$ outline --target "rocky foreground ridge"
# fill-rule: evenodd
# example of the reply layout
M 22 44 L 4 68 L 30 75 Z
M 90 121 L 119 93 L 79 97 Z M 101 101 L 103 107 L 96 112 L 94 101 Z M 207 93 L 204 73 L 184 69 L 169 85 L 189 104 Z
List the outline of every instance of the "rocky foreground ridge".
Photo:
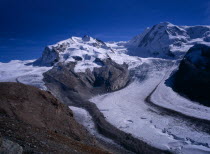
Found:
M 28 153 L 26 152 L 33 153 L 109 153 L 97 146 L 97 141 L 92 137 L 89 134 L 83 127 L 74 120 L 73 113 L 68 107 L 61 103 L 53 96 L 48 92 L 40 90 L 34 87 L 25 85 L 18 83 L 0 83 L 0 135 L 1 133 L 0 142 L 0 153 Z

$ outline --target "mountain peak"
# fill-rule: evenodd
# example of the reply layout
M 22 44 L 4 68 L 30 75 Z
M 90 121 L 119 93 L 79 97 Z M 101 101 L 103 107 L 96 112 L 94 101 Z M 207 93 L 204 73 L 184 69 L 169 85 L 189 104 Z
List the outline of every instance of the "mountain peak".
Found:
M 91 37 L 88 35 L 84 35 L 82 39 L 84 41 L 90 41 Z
M 158 24 L 156 25 L 165 26 L 175 26 L 175 25 L 169 22 L 165 21 L 166 22 L 161 22 Z
M 87 35 L 83 36 L 85 37 L 72 37 L 66 40 L 62 41 L 61 41 L 53 45 L 46 47 L 41 58 L 34 62 L 34 65 L 49 66 L 51 66 L 59 62 L 63 63 L 76 62 L 77 64 L 75 70 L 81 71 L 85 71 L 86 69 L 87 68 L 92 69 L 95 67 L 100 67 L 97 63 L 93 62 L 98 58 L 101 59 L 105 59 L 109 56 L 107 55 L 113 53 L 113 50 L 109 47 L 103 41 L 96 39 L 93 38 Z
M 129 50 L 129 52 L 133 55 L 141 56 L 146 57 L 150 56 L 165 57 L 172 57 L 180 55 L 182 55 L 191 47 L 198 41 L 205 44 L 209 43 L 210 33 L 210 27 L 208 26 L 178 26 L 173 24 L 169 22 L 160 22 L 160 23 L 153 26 L 149 29 L 146 29 L 142 34 L 138 35 L 128 42 Z

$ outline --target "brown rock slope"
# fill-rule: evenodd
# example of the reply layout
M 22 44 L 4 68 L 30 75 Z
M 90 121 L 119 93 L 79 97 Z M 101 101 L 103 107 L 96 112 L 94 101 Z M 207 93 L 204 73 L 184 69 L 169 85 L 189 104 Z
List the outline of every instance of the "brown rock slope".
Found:
M 0 83 L 0 132 L 3 137 L 8 139 L 22 146 L 24 152 L 42 152 L 65 153 L 107 153 L 107 152 L 97 147 L 95 139 L 89 135 L 85 129 L 74 120 L 72 112 L 68 107 L 62 104 L 54 97 L 49 93 L 38 89 L 34 87 L 25 85 L 18 83 Z

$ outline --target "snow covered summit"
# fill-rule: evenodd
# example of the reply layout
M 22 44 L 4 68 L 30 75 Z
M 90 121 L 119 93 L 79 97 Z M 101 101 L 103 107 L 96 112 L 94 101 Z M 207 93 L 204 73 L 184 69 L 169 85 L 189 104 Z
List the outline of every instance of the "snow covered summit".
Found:
M 33 65 L 38 66 L 53 66 L 59 63 L 67 64 L 71 62 L 75 62 L 76 64 L 75 69 L 73 69 L 77 72 L 83 72 L 87 69 L 93 70 L 93 68 L 101 67 L 101 66 L 97 61 L 98 59 L 103 60 L 110 58 L 119 64 L 123 64 L 124 62 L 129 63 L 138 60 L 138 58 L 130 56 L 123 53 L 128 50 L 127 49 L 124 45 L 125 43 L 116 42 L 110 43 L 106 43 L 98 39 L 93 38 L 87 35 L 83 36 L 85 37 L 72 37 L 66 40 L 61 41 L 53 45 L 50 45 L 45 48 L 41 57 L 33 63 Z
M 189 49 L 191 47 L 196 44 L 203 44 L 210 45 L 210 26 L 179 26 L 172 24 L 168 22 L 162 22 L 155 25 L 150 28 L 148 28 L 141 34 L 136 36 L 128 42 L 104 42 L 86 35 L 83 37 L 72 37 L 68 39 L 46 47 L 42 55 L 42 57 L 35 61 L 33 65 L 44 66 L 52 66 L 58 62 L 65 63 L 73 62 L 77 63 L 75 67 L 75 72 L 84 72 L 88 68 L 91 70 L 96 67 L 102 67 L 94 60 L 98 59 L 102 59 L 101 60 L 109 58 L 120 64 L 124 62 L 129 63 L 135 59 L 137 59 L 132 56 L 147 57 L 170 58 L 178 58 L 184 55 Z
M 195 44 L 197 43 L 208 44 L 210 41 L 210 26 L 180 26 L 174 25 L 168 22 L 162 22 L 160 23 L 155 25 L 150 28 L 148 28 L 142 33 L 141 34 L 136 36 L 127 43 L 126 45 L 128 48 L 128 52 L 129 54 L 143 57 L 163 57 L 161 58 L 169 57 L 173 57 L 177 56 L 182 55 L 191 47 Z
M 65 62 L 63 63 L 74 62 L 81 63 L 81 64 L 80 68 L 84 67 L 86 68 L 87 67 L 91 69 L 93 67 L 97 67 L 97 63 L 93 63 L 96 58 L 104 59 L 109 57 L 108 55 L 109 53 L 113 53 L 113 50 L 109 47 L 102 41 L 97 39 L 95 39 L 89 36 L 85 35 L 83 38 L 79 37 L 72 37 L 66 40 L 55 43 L 57 44 L 47 46 L 44 51 L 41 58 L 40 58 L 33 64 L 38 65 L 51 66 L 55 64 L 57 62 Z

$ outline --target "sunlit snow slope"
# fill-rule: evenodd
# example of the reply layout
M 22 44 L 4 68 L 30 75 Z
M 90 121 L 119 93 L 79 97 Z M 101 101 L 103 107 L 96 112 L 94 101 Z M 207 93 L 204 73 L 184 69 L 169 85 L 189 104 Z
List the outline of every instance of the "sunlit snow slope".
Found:
M 46 90 L 46 88 L 43 81 L 43 73 L 47 71 L 53 67 L 42 67 L 27 65 L 25 65 L 32 62 L 35 60 L 18 61 L 20 60 L 14 60 L 7 63 L 1 63 L 0 61 L 0 82 L 18 82 L 30 85 L 32 85 L 41 89 Z
M 42 66 L 50 66 L 54 65 L 59 62 L 66 64 L 70 62 L 76 62 L 76 64 L 75 69 L 74 67 L 75 72 L 84 72 L 87 68 L 91 70 L 95 67 L 101 67 L 101 65 L 95 60 L 98 58 L 102 60 L 108 58 L 110 58 L 120 64 L 123 64 L 123 62 L 128 62 L 136 58 L 134 58 L 120 52 L 115 52 L 112 48 L 112 46 L 109 46 L 101 40 L 95 39 L 89 36 L 85 36 L 83 37 L 72 37 L 68 39 L 46 47 L 41 58 L 34 62 L 35 65 Z M 123 45 L 122 47 L 120 48 L 125 49 Z M 114 45 L 115 47 L 117 46 L 118 48 L 118 45 Z
M 130 54 L 142 57 L 153 57 L 172 58 L 176 58 L 181 56 L 191 47 L 195 44 L 198 43 L 209 44 L 210 40 L 210 26 L 180 26 L 174 25 L 168 22 L 163 22 L 148 28 L 142 33 L 136 36 L 127 43 L 126 46 L 129 49 L 128 52 Z

